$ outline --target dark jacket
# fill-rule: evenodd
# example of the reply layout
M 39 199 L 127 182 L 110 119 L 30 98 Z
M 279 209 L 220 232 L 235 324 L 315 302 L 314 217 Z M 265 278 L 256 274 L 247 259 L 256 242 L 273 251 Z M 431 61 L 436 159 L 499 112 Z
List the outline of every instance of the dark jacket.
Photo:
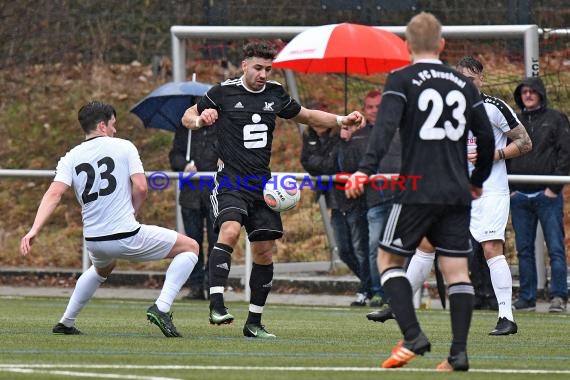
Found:
M 353 133 L 349 141 L 341 140 L 337 159 L 340 172 L 351 174 L 357 171 L 359 162 L 368 144 L 370 133 L 372 129 L 372 125 L 368 125 L 363 128 Z M 339 210 L 344 212 L 357 209 L 364 210 L 368 209 L 366 197 L 360 197 L 353 199 L 346 198 L 345 191 L 337 189 L 334 189 L 333 191 L 337 200 Z
M 303 136 L 303 146 L 301 156 L 301 162 L 305 170 L 313 176 L 326 175 L 332 175 L 341 172 L 353 173 L 353 168 L 354 162 L 358 163 L 357 158 L 362 152 L 360 145 L 360 139 L 351 140 L 347 142 L 341 140 L 338 134 L 323 133 L 320 137 L 313 128 L 308 127 Z M 317 182 L 317 197 L 320 193 L 324 193 L 328 208 L 339 210 L 345 212 L 359 208 L 364 211 L 366 208 L 365 200 L 363 197 L 355 199 L 347 199 L 344 191 L 336 187 L 344 185 L 341 183 L 334 183 L 329 185 L 324 182 L 320 187 Z M 323 187 L 328 190 L 322 191 Z
M 169 154 L 171 169 L 176 172 L 183 172 L 187 164 L 193 160 L 199 172 L 213 172 L 217 171 L 218 154 L 216 149 L 217 141 L 215 126 L 206 127 L 191 132 L 191 143 L 190 156 L 187 161 L 188 138 L 189 130 L 183 126 L 179 126 L 176 130 L 172 148 Z M 191 208 L 200 208 L 201 204 L 210 203 L 209 198 L 210 190 L 206 185 L 201 186 L 200 182 L 194 181 L 192 183 L 195 189 L 188 186 L 183 186 L 180 193 L 179 202 L 182 207 Z M 194 190 L 201 188 L 203 190 Z
M 514 92 L 514 100 L 522 112 L 517 115 L 519 119 L 526 129 L 532 141 L 533 149 L 527 154 L 510 160 L 507 164 L 509 174 L 530 175 L 553 175 L 568 176 L 570 171 L 570 124 L 566 115 L 548 107 L 547 97 L 545 87 L 541 79 L 536 77 L 531 77 L 523 80 L 516 88 Z M 541 107 L 531 111 L 525 109 L 521 96 L 521 90 L 523 86 L 528 86 L 538 92 L 541 98 Z M 549 188 L 555 193 L 559 193 L 564 185 L 521 183 L 512 183 L 510 187 L 512 191 L 534 192 Z
M 301 156 L 301 163 L 303 167 L 311 176 L 328 175 L 333 175 L 339 173 L 337 158 L 340 141 L 338 134 L 331 134 L 327 132 L 319 136 L 313 128 L 308 127 L 303 134 L 303 138 Z M 320 187 L 318 183 L 316 184 L 317 198 L 322 192 L 325 196 L 328 208 L 337 208 L 336 197 L 332 196 L 332 191 L 321 191 L 325 188 L 329 188 L 329 184 L 323 182 Z M 331 187 L 335 187 L 332 183 Z
M 400 138 L 400 133 L 397 131 L 394 135 L 393 139 L 387 152 L 379 163 L 377 162 L 366 162 L 367 158 L 371 157 L 364 154 L 368 150 L 368 145 L 364 146 L 364 150 L 362 151 L 358 168 L 370 166 L 376 168 L 375 173 L 388 174 L 396 174 L 400 172 L 401 164 L 401 152 L 402 150 Z M 366 196 L 368 209 L 383 203 L 393 201 L 397 193 L 395 189 L 391 187 L 390 183 L 383 183 L 381 179 L 375 181 L 377 190 L 369 184 L 366 188 Z M 371 136 L 373 132 L 369 132 L 369 136 L 367 141 L 376 141 Z

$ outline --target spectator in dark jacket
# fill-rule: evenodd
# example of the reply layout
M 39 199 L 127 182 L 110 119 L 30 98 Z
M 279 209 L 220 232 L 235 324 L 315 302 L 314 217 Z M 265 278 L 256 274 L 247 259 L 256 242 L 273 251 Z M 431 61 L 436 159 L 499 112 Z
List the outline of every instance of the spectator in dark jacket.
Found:
M 377 180 L 375 187 L 367 184 L 365 191 L 367 209 L 368 237 L 369 244 L 368 253 L 370 275 L 371 291 L 372 295 L 369 303 L 370 307 L 379 307 L 386 303 L 383 290 L 380 283 L 380 274 L 378 268 L 377 261 L 378 243 L 383 233 L 395 195 L 395 190 L 391 188 L 390 183 L 383 183 L 382 180 Z M 382 93 L 377 90 L 371 90 L 365 96 L 363 102 L 363 114 L 367 121 L 365 132 L 361 132 L 362 135 L 366 134 L 366 141 L 370 141 L 370 135 L 376 122 L 376 117 L 381 101 Z M 396 133 L 388 152 L 379 164 L 377 173 L 388 174 L 396 174 L 400 172 L 401 150 L 400 135 Z M 358 157 L 359 161 L 363 156 L 362 151 Z M 362 149 L 367 150 L 367 144 Z
M 520 288 L 518 299 L 512 306 L 518 310 L 534 310 L 536 302 L 537 279 L 535 255 L 535 240 L 537 223 L 540 222 L 550 258 L 551 274 L 550 289 L 549 293 L 551 298 L 550 312 L 565 312 L 568 295 L 567 264 L 564 240 L 563 207 L 563 184 L 531 183 L 511 183 L 511 213 L 519 264 Z M 530 153 L 510 160 L 508 167 L 508 174 L 541 175 L 551 175 L 568 176 L 570 169 L 570 126 L 567 116 L 558 111 L 548 107 L 545 87 L 540 77 L 525 78 L 515 89 L 513 98 L 522 111 L 517 116 L 524 125 L 532 141 L 533 148 Z
M 338 208 L 331 211 L 331 221 L 340 249 L 346 251 L 347 255 L 358 262 L 360 285 L 356 295 L 356 300 L 352 302 L 350 306 L 366 306 L 372 295 L 370 277 L 369 254 L 369 232 L 367 216 L 368 207 L 366 198 L 362 197 L 354 199 L 348 199 L 343 191 L 336 188 L 332 190 L 337 198 Z M 359 162 L 366 149 L 370 136 L 371 126 L 369 125 L 353 133 L 346 129 L 340 132 L 341 140 L 337 160 L 340 173 L 353 173 L 358 167 Z
M 193 182 L 195 190 L 189 186 L 183 186 L 180 192 L 179 201 L 185 231 L 187 235 L 197 241 L 200 248 L 198 261 L 187 282 L 190 289 L 189 294 L 184 298 L 193 299 L 207 299 L 207 284 L 204 253 L 203 245 L 204 235 L 204 227 L 206 222 L 208 246 L 208 256 L 217 240 L 217 235 L 214 231 L 212 207 L 210 200 L 210 190 L 206 185 L 201 190 L 199 182 Z M 204 128 L 190 132 L 187 128 L 180 126 L 176 130 L 172 148 L 169 155 L 172 171 L 189 173 L 194 172 L 212 172 L 217 171 L 218 154 L 215 147 L 217 140 L 215 133 L 215 128 Z M 188 147 L 189 135 L 191 143 Z
M 366 217 L 366 204 L 365 199 L 350 200 L 345 197 L 344 192 L 336 188 L 334 184 L 324 192 L 327 205 L 331 210 L 331 223 L 339 252 L 339 257 L 360 280 L 356 301 L 351 302 L 351 306 L 365 306 L 369 296 L 370 280 L 368 262 L 368 229 Z M 341 131 L 341 136 L 335 132 L 319 132 L 308 126 L 303 135 L 303 146 L 301 156 L 301 162 L 305 170 L 311 175 L 333 175 L 343 171 L 350 172 L 353 166 L 358 164 L 359 159 L 366 146 L 367 138 L 359 134 L 360 130 L 355 134 L 354 142 L 349 131 L 345 130 Z M 311 107 L 322 109 L 323 106 L 316 105 Z M 359 142 L 364 142 L 364 147 L 359 146 Z
M 337 159 L 340 142 L 340 137 L 336 131 L 318 132 L 310 126 L 305 129 L 303 136 L 303 142 L 301 156 L 301 163 L 303 167 L 311 176 L 328 175 L 333 175 L 339 172 Z M 335 185 L 323 184 L 320 188 L 316 187 L 316 195 L 317 199 L 322 194 L 324 195 L 328 208 L 337 208 L 336 197 L 333 196 L 332 190 L 323 190 Z

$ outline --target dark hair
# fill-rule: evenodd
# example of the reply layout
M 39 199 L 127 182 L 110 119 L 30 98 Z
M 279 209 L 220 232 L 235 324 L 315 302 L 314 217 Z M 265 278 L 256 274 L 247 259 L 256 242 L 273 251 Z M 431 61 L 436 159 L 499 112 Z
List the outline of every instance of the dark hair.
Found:
M 483 65 L 480 61 L 475 58 L 471 56 L 466 56 L 459 60 L 459 61 L 456 65 L 457 70 L 458 69 L 463 68 L 467 69 L 473 73 L 478 74 L 482 74 L 483 70 Z
M 273 60 L 276 55 L 276 50 L 274 46 L 266 42 L 262 41 L 253 41 L 255 42 L 250 42 L 243 46 L 243 50 L 244 58 L 253 58 L 253 57 Z
M 102 121 L 106 123 L 114 116 L 116 117 L 116 112 L 114 108 L 110 105 L 97 101 L 91 101 L 80 108 L 78 115 L 78 119 L 82 129 L 87 134 L 91 132 L 96 129 L 97 124 Z

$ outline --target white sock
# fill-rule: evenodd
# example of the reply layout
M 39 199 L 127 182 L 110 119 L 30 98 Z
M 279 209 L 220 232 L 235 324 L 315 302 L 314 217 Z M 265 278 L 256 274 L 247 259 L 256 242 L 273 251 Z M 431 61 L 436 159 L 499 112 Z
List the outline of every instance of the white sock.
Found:
M 99 286 L 107 279 L 98 275 L 93 265 L 79 277 L 77 281 L 73 292 L 70 298 L 66 309 L 60 321 L 63 324 L 68 327 L 74 326 L 77 316 L 99 287 Z
M 512 310 L 512 277 L 509 266 L 504 255 L 499 255 L 487 260 L 487 262 L 490 272 L 491 280 L 498 304 L 499 309 L 498 314 L 498 318 L 505 317 L 511 321 L 514 321 Z
M 421 288 L 424 283 L 427 279 L 431 271 L 435 257 L 435 252 L 430 253 L 421 251 L 420 249 L 416 249 L 416 253 L 412 257 L 406 272 L 406 276 L 408 279 L 412 287 L 412 292 L 414 293 Z
M 161 312 L 169 312 L 175 298 L 188 279 L 198 260 L 198 256 L 194 253 L 190 252 L 182 252 L 173 258 L 167 270 L 165 277 L 165 281 L 160 294 L 156 302 L 155 302 L 158 308 Z

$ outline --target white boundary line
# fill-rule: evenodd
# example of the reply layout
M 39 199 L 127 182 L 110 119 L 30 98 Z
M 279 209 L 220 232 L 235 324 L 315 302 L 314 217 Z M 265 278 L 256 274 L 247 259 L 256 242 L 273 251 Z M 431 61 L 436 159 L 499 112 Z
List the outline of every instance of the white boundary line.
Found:
M 118 379 L 141 380 L 182 380 L 182 379 L 166 377 L 151 377 L 147 376 L 125 375 L 102 373 L 86 372 L 51 370 L 43 370 L 24 368 L 21 366 L 10 368 L 0 368 L 0 372 L 31 374 L 40 375 L 40 374 L 47 375 L 70 376 L 75 378 L 82 377 L 95 378 Z
M 108 365 L 54 364 L 0 364 L 0 372 L 21 372 L 48 373 L 64 375 L 66 371 L 41 371 L 35 372 L 34 369 L 143 369 L 150 370 L 154 369 L 175 370 L 245 370 L 250 371 L 254 370 L 265 371 L 298 372 L 383 372 L 389 371 L 404 372 L 436 372 L 435 369 L 423 368 L 408 368 L 388 369 L 372 367 L 285 367 L 271 366 L 267 367 L 261 366 L 217 366 L 195 365 Z M 481 369 L 475 368 L 468 371 L 474 373 L 541 374 L 570 374 L 570 370 L 514 369 Z M 146 377 L 130 375 L 120 375 L 95 373 L 88 376 L 123 379 L 152 380 L 171 380 L 175 378 L 155 377 Z M 68 376 L 82 376 L 87 377 L 87 373 L 81 372 L 69 372 Z

